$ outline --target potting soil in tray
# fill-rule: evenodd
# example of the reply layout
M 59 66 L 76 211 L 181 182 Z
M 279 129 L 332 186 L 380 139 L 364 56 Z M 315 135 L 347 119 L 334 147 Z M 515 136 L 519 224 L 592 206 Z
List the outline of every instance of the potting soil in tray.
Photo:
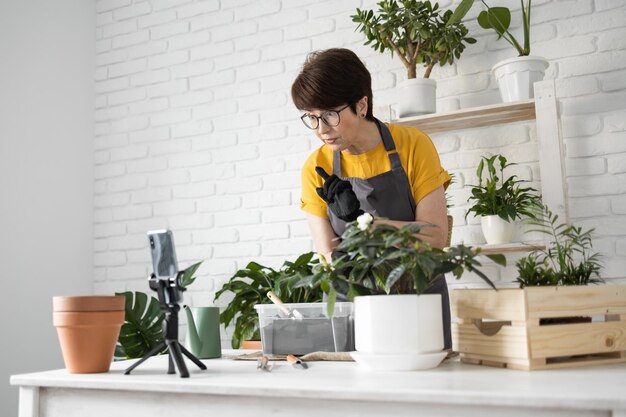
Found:
M 282 355 L 290 354 L 301 355 L 317 351 L 336 352 L 354 351 L 354 337 L 353 320 L 350 316 L 336 317 L 330 318 L 322 316 L 318 318 L 304 318 L 300 319 L 288 318 L 276 318 L 269 324 L 262 328 L 263 353 L 267 354 Z

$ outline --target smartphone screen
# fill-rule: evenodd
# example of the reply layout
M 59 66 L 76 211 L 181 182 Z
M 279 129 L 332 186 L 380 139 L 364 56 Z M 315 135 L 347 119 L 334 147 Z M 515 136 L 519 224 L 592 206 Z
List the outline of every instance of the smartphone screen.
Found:
M 154 274 L 160 279 L 168 279 L 176 276 L 178 272 L 178 268 L 172 232 L 169 230 L 148 231 L 148 236 L 149 240 Z

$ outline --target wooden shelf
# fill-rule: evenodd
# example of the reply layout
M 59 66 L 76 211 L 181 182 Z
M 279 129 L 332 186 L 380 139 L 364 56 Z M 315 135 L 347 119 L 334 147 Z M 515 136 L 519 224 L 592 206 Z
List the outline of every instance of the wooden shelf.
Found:
M 540 250 L 545 249 L 545 245 L 541 242 L 533 242 L 523 243 L 518 242 L 514 243 L 494 245 L 477 245 L 481 250 L 481 254 L 500 254 L 520 252 L 529 252 L 535 250 Z
M 534 99 L 517 102 L 492 105 L 459 110 L 452 112 L 397 119 L 390 122 L 394 124 L 408 126 L 417 128 L 428 134 L 502 124 L 523 121 L 534 120 L 536 117 Z

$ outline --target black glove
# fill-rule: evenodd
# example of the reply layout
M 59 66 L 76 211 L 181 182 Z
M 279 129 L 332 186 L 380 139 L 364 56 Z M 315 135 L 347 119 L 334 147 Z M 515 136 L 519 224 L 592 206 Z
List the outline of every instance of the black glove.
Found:
M 329 209 L 338 217 L 346 222 L 350 222 L 356 220 L 358 216 L 364 213 L 360 208 L 360 204 L 349 182 L 341 179 L 335 175 L 330 175 L 322 168 L 318 166 L 314 170 L 325 180 L 322 188 L 315 188 L 319 196 L 328 203 Z

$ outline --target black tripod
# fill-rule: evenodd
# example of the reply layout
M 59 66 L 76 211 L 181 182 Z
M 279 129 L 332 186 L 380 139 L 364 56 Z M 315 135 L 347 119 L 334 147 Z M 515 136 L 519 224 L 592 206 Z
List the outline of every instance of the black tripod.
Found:
M 178 302 L 180 298 L 180 292 L 185 290 L 180 284 L 180 279 L 185 271 L 181 271 L 174 277 L 167 280 L 159 279 L 153 274 L 149 277 L 149 287 L 157 292 L 160 306 L 165 313 L 165 319 L 162 324 L 164 340 L 156 346 L 139 360 L 131 366 L 125 370 L 124 374 L 127 375 L 133 370 L 152 356 L 157 354 L 167 348 L 168 352 L 168 374 L 174 374 L 175 370 L 174 363 L 178 369 L 181 378 L 185 378 L 189 377 L 189 372 L 184 360 L 183 354 L 203 370 L 207 369 L 205 365 L 182 345 L 178 340 L 178 313 L 180 309 Z

